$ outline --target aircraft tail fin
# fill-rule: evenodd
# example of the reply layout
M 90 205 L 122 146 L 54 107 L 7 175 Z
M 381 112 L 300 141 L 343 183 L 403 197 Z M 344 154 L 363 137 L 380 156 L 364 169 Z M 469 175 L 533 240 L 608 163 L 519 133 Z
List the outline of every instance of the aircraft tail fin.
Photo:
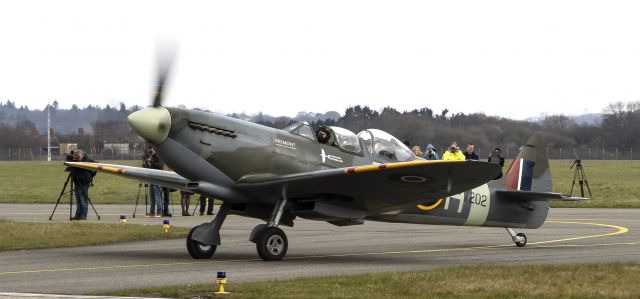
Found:
M 506 173 L 504 180 L 505 190 L 522 191 L 550 192 L 552 187 L 552 181 L 548 159 L 546 153 L 546 144 L 541 133 L 534 133 L 527 142 L 521 149 L 518 155 L 513 161 Z

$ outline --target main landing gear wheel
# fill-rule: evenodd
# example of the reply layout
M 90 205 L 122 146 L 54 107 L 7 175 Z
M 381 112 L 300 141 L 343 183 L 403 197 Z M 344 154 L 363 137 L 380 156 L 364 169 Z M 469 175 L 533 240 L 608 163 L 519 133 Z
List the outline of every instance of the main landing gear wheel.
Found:
M 280 229 L 276 227 L 267 227 L 260 231 L 256 239 L 256 248 L 259 255 L 263 260 L 268 261 L 277 261 L 282 259 L 286 254 L 288 247 L 288 241 L 285 233 Z
M 193 227 L 190 231 L 187 237 L 186 243 L 188 252 L 189 252 L 190 256 L 196 259 L 210 259 L 215 252 L 217 246 L 211 245 L 206 245 L 192 239 L 192 235 L 196 227 Z
M 518 233 L 516 236 L 516 238 L 519 240 L 515 241 L 516 246 L 521 247 L 525 247 L 527 243 L 527 238 L 525 234 L 523 233 Z

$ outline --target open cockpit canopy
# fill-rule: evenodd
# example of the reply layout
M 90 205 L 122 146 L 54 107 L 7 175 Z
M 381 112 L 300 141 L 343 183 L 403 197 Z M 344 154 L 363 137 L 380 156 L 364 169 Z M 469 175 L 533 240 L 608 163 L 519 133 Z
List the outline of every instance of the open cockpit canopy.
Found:
M 326 129 L 332 133 L 328 143 L 336 146 L 342 150 L 350 153 L 362 155 L 364 151 L 370 154 L 375 162 L 382 163 L 404 162 L 415 159 L 415 157 L 410 149 L 402 142 L 390 134 L 378 129 L 367 129 L 362 131 L 357 135 L 347 129 L 335 126 L 327 126 Z M 314 132 L 307 122 L 297 122 L 283 129 L 283 130 L 291 133 L 300 135 L 314 141 L 317 140 Z M 363 151 L 360 139 L 366 148 Z
M 367 147 L 367 151 L 372 155 L 374 161 L 380 163 L 388 163 L 409 161 L 415 159 L 415 157 L 410 149 L 402 142 L 390 134 L 377 129 L 369 129 L 361 131 L 357 136 L 362 139 Z

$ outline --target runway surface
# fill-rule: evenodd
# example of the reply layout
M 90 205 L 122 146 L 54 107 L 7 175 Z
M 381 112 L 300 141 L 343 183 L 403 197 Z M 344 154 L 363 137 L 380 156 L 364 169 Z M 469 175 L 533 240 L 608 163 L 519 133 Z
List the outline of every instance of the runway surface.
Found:
M 547 223 L 537 230 L 517 230 L 527 234 L 530 243 L 524 248 L 515 247 L 504 229 L 376 223 L 368 222 L 361 226 L 341 227 L 314 221 L 298 220 L 293 228 L 283 227 L 289 238 L 289 250 L 286 258 L 279 262 L 263 262 L 257 255 L 254 244 L 248 241 L 250 230 L 261 221 L 234 216 L 228 217 L 221 231 L 223 245 L 219 246 L 212 260 L 195 260 L 189 257 L 183 239 L 148 241 L 86 247 L 0 252 L 0 292 L 19 292 L 85 294 L 117 289 L 208 283 L 213 283 L 217 271 L 226 271 L 230 284 L 249 281 L 289 279 L 299 277 L 360 274 L 375 272 L 420 270 L 449 265 L 524 264 L 535 263 L 553 264 L 570 263 L 623 262 L 640 262 L 640 209 L 552 209 Z M 0 204 L 0 219 L 24 221 L 47 221 L 53 205 L 26 205 Z M 117 223 L 119 214 L 127 213 L 129 222 L 162 226 L 162 218 L 131 218 L 133 206 L 113 205 L 96 206 L 104 223 Z M 211 216 L 177 217 L 170 219 L 173 226 L 193 226 L 210 220 Z M 68 221 L 68 206 L 61 206 L 53 221 Z

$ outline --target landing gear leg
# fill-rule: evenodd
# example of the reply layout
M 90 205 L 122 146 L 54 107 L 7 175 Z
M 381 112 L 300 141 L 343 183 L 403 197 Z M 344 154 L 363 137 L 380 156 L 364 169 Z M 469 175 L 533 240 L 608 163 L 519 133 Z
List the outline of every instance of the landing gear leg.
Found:
M 513 241 L 518 247 L 522 247 L 526 246 L 527 242 L 527 238 L 525 234 L 524 233 L 520 233 L 516 234 L 511 228 L 505 228 L 511 237 Z
M 285 233 L 276 226 L 278 226 L 287 202 L 287 199 L 283 191 L 283 197 L 276 204 L 268 223 L 256 226 L 251 233 L 250 240 L 256 244 L 256 248 L 259 255 L 264 261 L 277 261 L 282 259 L 286 254 L 288 247 L 288 241 Z
M 217 247 L 221 242 L 219 231 L 230 209 L 231 205 L 232 204 L 224 202 L 221 206 L 214 219 L 209 223 L 205 223 L 192 228 L 187 237 L 186 243 L 189 254 L 196 259 L 207 259 L 212 257 Z

